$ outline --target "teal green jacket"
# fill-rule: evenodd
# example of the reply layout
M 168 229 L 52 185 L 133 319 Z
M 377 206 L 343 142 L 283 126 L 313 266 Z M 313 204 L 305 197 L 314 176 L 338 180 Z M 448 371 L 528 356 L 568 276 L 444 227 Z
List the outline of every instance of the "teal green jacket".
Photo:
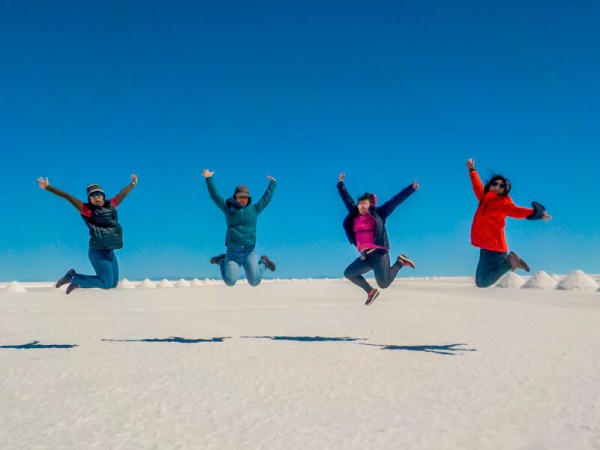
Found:
M 218 193 L 214 183 L 213 176 L 206 179 L 210 197 L 217 206 L 225 215 L 227 226 L 225 242 L 226 247 L 233 246 L 255 246 L 256 242 L 256 233 L 258 215 L 265 209 L 272 199 L 277 183 L 271 180 L 264 194 L 256 204 L 253 204 L 250 196 L 248 206 L 243 207 L 232 197 L 225 200 Z

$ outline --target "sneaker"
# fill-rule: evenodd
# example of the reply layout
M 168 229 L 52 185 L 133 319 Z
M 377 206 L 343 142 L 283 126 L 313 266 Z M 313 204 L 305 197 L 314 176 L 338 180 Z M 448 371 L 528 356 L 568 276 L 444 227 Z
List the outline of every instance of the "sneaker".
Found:
M 211 264 L 220 265 L 221 262 L 223 258 L 225 258 L 226 255 L 225 254 L 221 254 L 211 258 L 210 261 Z
M 416 264 L 409 258 L 406 256 L 402 254 L 401 253 L 398 257 L 398 262 L 404 266 L 406 267 L 410 267 L 414 269 L 416 268 Z
M 76 273 L 74 269 L 70 269 L 67 273 L 56 282 L 55 287 L 59 288 L 64 285 L 70 283 L 76 274 Z
M 266 255 L 262 255 L 260 259 L 266 266 L 268 270 L 272 271 L 273 273 L 276 269 L 276 266 L 274 262 L 267 256 Z
M 76 284 L 72 283 L 70 283 L 66 290 L 66 294 L 70 294 L 73 290 L 80 288 L 80 286 Z
M 379 290 L 374 288 L 369 292 L 367 300 L 365 303 L 365 305 L 369 305 L 378 297 L 380 292 L 379 291 Z
M 511 251 L 508 255 L 508 259 L 510 264 L 513 271 L 517 269 L 522 269 L 527 272 L 530 272 L 530 269 L 526 262 L 522 259 L 515 253 Z

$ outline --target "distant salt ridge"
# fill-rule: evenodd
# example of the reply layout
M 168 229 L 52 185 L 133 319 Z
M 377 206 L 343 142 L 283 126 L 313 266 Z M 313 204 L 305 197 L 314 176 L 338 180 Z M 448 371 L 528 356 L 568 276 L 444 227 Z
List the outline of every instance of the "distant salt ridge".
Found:
M 123 289 L 135 289 L 136 287 L 133 283 L 126 278 L 125 278 L 118 284 L 118 288 Z
M 158 283 L 157 287 L 160 288 L 174 288 L 175 286 L 175 285 L 165 278 Z
M 182 287 L 189 287 L 192 285 L 188 281 L 182 278 L 183 279 L 178 280 L 175 286 L 179 288 Z
M 6 286 L 5 292 L 14 293 L 27 293 L 27 290 L 21 284 L 16 281 L 13 281 Z
M 525 283 L 520 287 L 527 289 L 552 289 L 557 285 L 557 280 L 544 271 L 538 271 Z
M 155 289 L 156 287 L 156 285 L 150 280 L 146 278 L 142 282 L 138 287 L 138 288 L 147 289 Z
M 510 271 L 505 275 L 504 275 L 496 285 L 496 287 L 501 288 L 520 288 L 524 283 L 524 279 L 514 272 Z
M 195 278 L 191 281 L 190 285 L 195 287 L 199 286 L 203 286 L 205 284 L 197 278 Z
M 205 285 L 214 285 L 216 284 L 214 280 L 209 279 L 205 279 L 203 283 Z
M 556 287 L 557 290 L 571 290 L 594 291 L 599 289 L 600 285 L 590 277 L 580 270 L 575 270 L 569 274 L 566 278 L 558 283 Z

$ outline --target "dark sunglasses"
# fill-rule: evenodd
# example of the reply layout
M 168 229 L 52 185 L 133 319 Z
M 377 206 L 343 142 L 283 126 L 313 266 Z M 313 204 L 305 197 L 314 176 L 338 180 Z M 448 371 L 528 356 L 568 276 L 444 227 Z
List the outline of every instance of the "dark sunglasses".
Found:
M 90 194 L 89 197 L 92 198 L 96 197 L 100 197 L 104 196 L 104 194 L 100 192 L 94 192 Z
M 493 181 L 491 184 L 491 186 L 503 188 L 505 188 L 505 183 L 501 181 Z

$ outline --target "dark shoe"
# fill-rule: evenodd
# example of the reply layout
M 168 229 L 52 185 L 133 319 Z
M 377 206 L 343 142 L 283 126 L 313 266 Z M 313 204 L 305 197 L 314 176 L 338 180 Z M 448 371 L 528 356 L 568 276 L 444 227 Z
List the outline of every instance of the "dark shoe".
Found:
M 210 260 L 210 262 L 211 264 L 220 265 L 221 262 L 223 258 L 225 258 L 226 255 L 224 254 L 220 254 L 220 255 L 212 257 Z
M 416 266 L 414 262 L 409 258 L 406 256 L 402 254 L 401 253 L 398 257 L 398 262 L 401 264 L 406 267 L 410 267 L 414 269 L 416 268 Z
M 515 253 L 511 251 L 508 255 L 508 259 L 510 264 L 513 271 L 517 269 L 522 269 L 527 272 L 530 272 L 530 269 L 526 262 L 522 259 Z
M 367 300 L 365 303 L 365 305 L 369 305 L 378 297 L 380 292 L 379 291 L 379 290 L 374 288 L 369 292 Z
M 273 272 L 276 270 L 276 266 L 274 262 L 271 260 L 270 260 L 268 256 L 264 255 L 262 255 L 260 259 L 266 265 L 267 269 Z
M 80 288 L 80 286 L 76 284 L 72 283 L 70 283 L 66 290 L 66 294 L 70 294 L 73 290 Z
M 60 288 L 62 286 L 71 282 L 76 273 L 74 269 L 70 269 L 67 273 L 56 282 L 55 286 L 56 288 Z

